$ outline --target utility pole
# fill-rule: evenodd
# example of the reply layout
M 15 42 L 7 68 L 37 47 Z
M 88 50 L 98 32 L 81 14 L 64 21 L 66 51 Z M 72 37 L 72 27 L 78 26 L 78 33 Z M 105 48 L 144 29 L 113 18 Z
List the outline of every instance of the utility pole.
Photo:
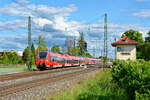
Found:
M 29 46 L 28 53 L 28 68 L 30 71 L 32 66 L 31 61 L 31 17 L 29 15 L 28 20 L 28 48 Z
M 107 14 L 105 13 L 104 17 L 105 15 L 104 22 L 104 68 L 106 66 L 107 54 Z

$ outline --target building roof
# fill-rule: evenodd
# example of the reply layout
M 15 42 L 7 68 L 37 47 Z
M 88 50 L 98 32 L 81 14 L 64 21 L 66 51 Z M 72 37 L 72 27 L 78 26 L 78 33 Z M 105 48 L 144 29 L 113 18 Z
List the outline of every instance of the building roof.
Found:
M 135 41 L 134 41 L 129 38 L 126 36 L 125 36 L 118 41 L 112 43 L 112 46 L 121 45 L 138 45 L 140 43 Z

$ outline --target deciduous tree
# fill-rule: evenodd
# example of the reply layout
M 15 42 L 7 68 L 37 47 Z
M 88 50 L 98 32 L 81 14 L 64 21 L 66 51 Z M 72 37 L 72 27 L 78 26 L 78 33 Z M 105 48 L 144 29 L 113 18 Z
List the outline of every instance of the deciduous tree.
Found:
M 51 48 L 51 51 L 57 53 L 61 53 L 60 48 L 59 46 L 55 45 Z
M 27 46 L 28 47 L 24 49 L 23 56 L 22 58 L 25 64 L 26 63 L 27 65 L 28 61 L 27 63 L 28 59 L 28 55 L 29 47 Z
M 8 64 L 8 62 L 9 60 L 7 55 L 6 52 L 4 52 L 2 60 L 3 62 L 3 64 Z
M 123 33 L 122 36 L 123 37 L 125 35 L 131 39 L 141 43 L 144 42 L 143 37 L 141 32 L 134 30 L 130 29 L 132 30 L 129 30 Z
M 146 34 L 149 35 L 145 38 L 145 42 L 149 42 L 150 44 L 150 29 L 149 32 Z
M 85 45 L 84 47 L 85 43 L 83 31 L 80 35 L 79 39 L 78 40 L 78 46 L 80 49 L 80 55 L 83 56 L 85 51 Z
M 47 48 L 45 39 L 40 35 L 38 38 L 38 47 L 35 52 L 35 55 L 37 55 L 39 51 L 44 50 L 49 50 Z
M 32 42 L 31 49 L 32 55 L 33 55 L 35 59 L 36 57 L 35 52 L 35 48 L 33 43 Z

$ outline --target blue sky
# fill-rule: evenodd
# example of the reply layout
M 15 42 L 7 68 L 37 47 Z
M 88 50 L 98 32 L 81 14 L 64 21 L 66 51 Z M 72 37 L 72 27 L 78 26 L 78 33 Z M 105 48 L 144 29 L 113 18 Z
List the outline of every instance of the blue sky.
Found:
M 104 13 L 108 13 L 108 34 L 109 56 L 112 57 L 114 56 L 114 48 L 111 47 L 111 42 L 113 42 L 115 37 L 120 38 L 121 34 L 125 31 L 130 29 L 134 29 L 139 31 L 143 33 L 143 37 L 145 37 L 147 32 L 150 28 L 150 1 L 148 0 L 1 0 L 0 3 L 0 51 L 13 49 L 16 50 L 23 50 L 27 45 L 27 17 L 30 15 L 32 18 L 32 40 L 37 40 L 39 34 L 46 38 L 47 44 L 50 48 L 53 45 L 59 45 L 63 47 L 66 37 L 72 37 L 75 35 L 77 39 L 80 32 L 84 32 L 86 41 L 88 42 L 88 49 L 92 54 L 92 49 L 96 47 L 96 42 L 92 42 L 95 40 L 100 41 L 97 44 L 97 54 L 100 55 L 100 53 L 103 49 L 103 27 L 104 23 L 103 21 L 104 17 Z

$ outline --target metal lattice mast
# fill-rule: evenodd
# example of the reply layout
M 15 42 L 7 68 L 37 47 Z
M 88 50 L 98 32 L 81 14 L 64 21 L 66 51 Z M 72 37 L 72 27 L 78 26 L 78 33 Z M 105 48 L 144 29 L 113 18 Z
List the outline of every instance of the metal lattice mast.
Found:
M 105 14 L 105 16 L 104 21 L 105 19 L 104 28 L 104 57 L 108 58 L 107 57 L 107 14 Z
M 104 22 L 105 20 L 104 27 L 104 62 L 103 71 L 104 69 L 107 65 L 106 66 L 107 60 L 106 62 L 107 58 L 107 14 L 105 14 Z
M 28 20 L 28 48 L 29 46 L 28 53 L 28 69 L 31 70 L 31 17 L 29 15 Z

